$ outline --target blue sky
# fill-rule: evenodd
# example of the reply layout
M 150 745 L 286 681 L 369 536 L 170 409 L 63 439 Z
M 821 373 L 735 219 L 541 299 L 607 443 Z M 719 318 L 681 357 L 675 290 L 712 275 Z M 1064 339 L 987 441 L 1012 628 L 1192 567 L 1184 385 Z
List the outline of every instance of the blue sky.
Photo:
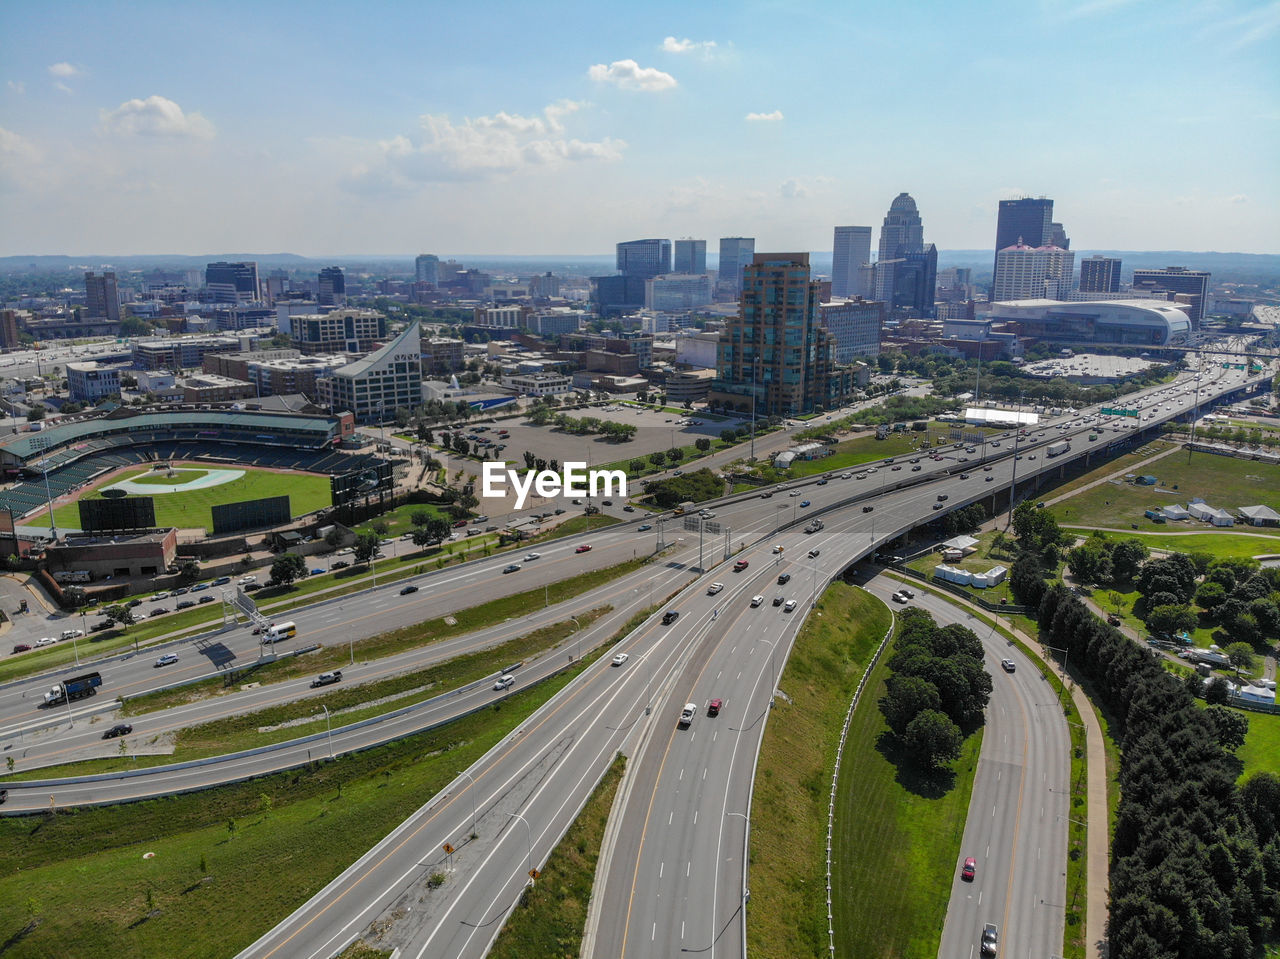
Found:
M 835 224 L 879 225 L 892 198 L 905 189 L 918 200 L 927 239 L 946 249 L 990 247 L 998 199 L 1023 194 L 1051 196 L 1074 247 L 1280 252 L 1280 2 L 1161 0 L 989 3 L 473 3 L 77 3 L 50 1 L 0 7 L 0 254 L 291 252 L 314 256 L 427 252 L 512 254 L 609 253 L 618 239 L 755 235 L 758 249 L 829 249 Z

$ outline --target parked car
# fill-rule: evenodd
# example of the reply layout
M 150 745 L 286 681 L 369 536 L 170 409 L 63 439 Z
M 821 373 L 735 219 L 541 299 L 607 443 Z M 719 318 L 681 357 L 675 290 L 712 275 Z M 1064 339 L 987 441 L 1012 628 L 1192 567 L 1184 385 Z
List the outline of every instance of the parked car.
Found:
M 13 654 L 29 651 L 32 647 L 31 645 L 23 643 L 14 645 L 12 649 Z
M 334 570 L 344 569 L 349 567 L 350 563 L 346 561 L 338 561 L 332 564 L 331 569 Z
M 193 608 L 197 605 L 197 601 L 191 600 L 183 600 L 177 604 L 175 608 L 180 611 L 186 609 Z
M 310 575 L 319 575 L 323 574 L 328 571 L 323 568 L 318 567 L 310 569 Z
M 215 597 L 211 596 L 203 596 L 198 599 L 198 604 L 205 604 L 210 603 L 215 601 Z

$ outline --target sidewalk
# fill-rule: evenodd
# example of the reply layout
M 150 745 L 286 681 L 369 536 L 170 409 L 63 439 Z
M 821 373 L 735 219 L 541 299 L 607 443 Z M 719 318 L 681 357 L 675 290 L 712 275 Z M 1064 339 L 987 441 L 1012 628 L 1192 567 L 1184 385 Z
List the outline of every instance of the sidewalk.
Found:
M 1079 686 L 1068 682 L 1071 696 L 1082 718 L 1086 737 L 1087 779 L 1087 908 L 1085 930 L 1086 954 L 1092 959 L 1106 959 L 1109 952 L 1106 936 L 1109 895 L 1109 825 L 1108 821 L 1106 751 L 1102 730 L 1091 703 Z M 947 600 L 992 618 L 1003 628 L 1013 635 L 1052 669 L 1052 658 L 1039 641 L 1027 635 L 1002 616 L 988 611 L 958 596 L 947 593 L 936 593 Z

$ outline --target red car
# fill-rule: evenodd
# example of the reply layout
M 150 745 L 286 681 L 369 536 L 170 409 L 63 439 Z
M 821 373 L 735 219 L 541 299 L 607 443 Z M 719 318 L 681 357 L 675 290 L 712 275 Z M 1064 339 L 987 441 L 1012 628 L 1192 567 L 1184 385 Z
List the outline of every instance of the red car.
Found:
M 722 708 L 722 700 L 718 698 L 711 700 L 708 704 L 707 712 L 708 716 L 716 716 Z
M 456 529 L 468 527 L 468 521 L 464 519 L 456 521 L 452 524 L 452 528 Z
M 961 875 L 962 880 L 970 882 L 974 881 L 976 873 L 976 860 L 972 857 L 967 857 L 964 862 Z
M 29 651 L 31 648 L 31 646 L 27 644 L 18 644 L 13 647 L 12 653 L 15 654 L 22 652 Z
M 745 560 L 740 560 L 735 563 L 733 568 L 735 572 L 740 572 L 748 567 L 749 563 Z
M 584 544 L 577 547 L 575 551 L 577 553 L 584 553 L 590 551 L 593 546 Z

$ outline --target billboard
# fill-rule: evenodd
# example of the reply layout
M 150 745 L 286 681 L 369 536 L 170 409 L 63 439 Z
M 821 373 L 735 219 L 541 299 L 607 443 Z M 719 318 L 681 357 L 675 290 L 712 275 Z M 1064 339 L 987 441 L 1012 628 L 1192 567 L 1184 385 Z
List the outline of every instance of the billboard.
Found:
M 363 468 L 330 477 L 331 485 L 332 505 L 339 506 L 354 502 L 360 502 L 364 497 L 391 490 L 393 486 L 393 468 L 390 460 L 376 459 Z
M 126 497 L 82 499 L 78 502 L 81 530 L 91 534 L 151 529 L 156 527 L 154 498 L 146 496 L 124 496 Z
M 291 521 L 290 496 L 279 496 L 212 506 L 211 510 L 213 525 L 213 531 L 215 535 L 251 529 L 285 524 Z

